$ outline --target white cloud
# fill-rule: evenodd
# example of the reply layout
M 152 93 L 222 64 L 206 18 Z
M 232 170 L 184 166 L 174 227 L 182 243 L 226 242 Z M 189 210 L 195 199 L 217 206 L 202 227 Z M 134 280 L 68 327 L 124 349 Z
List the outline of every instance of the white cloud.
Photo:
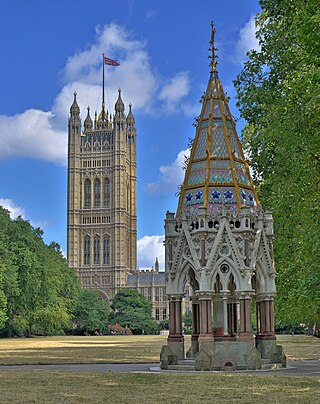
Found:
M 160 172 L 159 179 L 155 182 L 146 184 L 145 190 L 150 193 L 155 193 L 161 191 L 165 188 L 167 192 L 173 192 L 177 191 L 178 185 L 182 183 L 184 176 L 183 164 L 185 160 L 185 156 L 189 157 L 190 153 L 190 149 L 186 149 L 179 152 L 176 158 L 171 164 L 167 165 L 160 166 L 159 170 Z
M 173 112 L 177 109 L 178 105 L 182 98 L 189 94 L 190 87 L 190 83 L 188 75 L 188 72 L 180 72 L 170 79 L 164 86 L 160 92 L 159 97 L 160 100 L 164 101 L 164 105 L 167 112 Z
M 11 219 L 14 219 L 20 216 L 23 218 L 25 218 L 25 209 L 16 205 L 12 199 L 6 198 L 0 198 L 0 206 L 1 206 L 9 211 Z
M 156 257 L 158 257 L 160 270 L 164 270 L 165 260 L 165 254 L 163 242 L 164 240 L 164 235 L 161 236 L 155 235 L 151 236 L 145 236 L 138 240 L 137 244 L 138 260 L 139 268 L 141 269 L 146 268 L 151 269 L 154 265 Z
M 0 115 L 0 159 L 15 156 L 26 156 L 53 162 L 57 164 L 66 164 L 67 136 L 66 124 L 70 106 L 73 100 L 73 91 L 77 91 L 78 95 L 77 99 L 81 110 L 81 118 L 85 118 L 87 105 L 91 105 L 92 117 L 95 110 L 101 110 L 101 77 L 102 53 L 105 52 L 107 56 L 119 60 L 121 64 L 117 67 L 105 66 L 106 98 L 106 107 L 113 112 L 114 104 L 118 95 L 118 87 L 123 88 L 122 97 L 125 104 L 132 103 L 134 111 L 140 110 L 146 113 L 151 113 L 159 108 L 164 112 L 173 112 L 177 104 L 189 91 L 189 80 L 186 72 L 177 73 L 173 78 L 167 78 L 158 77 L 153 70 L 147 50 L 145 41 L 134 39 L 134 35 L 113 22 L 97 29 L 95 41 L 84 50 L 78 51 L 68 59 L 62 71 L 62 78 L 64 85 L 54 101 L 50 112 L 31 108 L 20 114 L 9 116 Z M 164 82 L 162 90 L 160 84 Z
M 20 157 L 24 156 L 32 157 L 49 161 L 53 161 L 59 164 L 64 164 L 66 156 L 66 135 L 63 131 L 53 128 L 54 114 L 51 112 L 46 112 L 35 109 L 29 109 L 23 113 L 12 116 L 0 116 L 0 158 L 13 157 L 11 156 Z
M 255 17 L 251 16 L 248 22 L 240 29 L 239 34 L 239 39 L 236 45 L 236 52 L 238 61 L 241 62 L 246 58 L 246 53 L 250 50 L 258 50 L 260 49 L 258 41 L 256 37 Z

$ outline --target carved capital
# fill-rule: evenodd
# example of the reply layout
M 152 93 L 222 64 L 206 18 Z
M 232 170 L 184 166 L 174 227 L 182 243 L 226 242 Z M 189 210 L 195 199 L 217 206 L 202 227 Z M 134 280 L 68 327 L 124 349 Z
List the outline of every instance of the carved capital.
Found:
M 271 292 L 269 293 L 259 293 L 256 298 L 257 302 L 266 301 L 273 301 L 275 297 L 276 293 L 275 292 Z
M 185 294 L 167 294 L 169 302 L 182 302 L 180 301 L 184 298 Z
M 236 294 L 239 299 L 251 299 L 254 294 L 254 290 L 245 290 L 243 291 L 237 291 Z
M 199 300 L 212 300 L 213 296 L 214 296 L 214 292 L 212 291 L 201 291 L 199 290 L 195 292 L 198 299 Z

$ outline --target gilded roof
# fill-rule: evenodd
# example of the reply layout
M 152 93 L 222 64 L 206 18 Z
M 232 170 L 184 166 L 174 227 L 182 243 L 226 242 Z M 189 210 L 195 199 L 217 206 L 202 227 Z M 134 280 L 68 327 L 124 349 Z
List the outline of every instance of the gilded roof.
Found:
M 236 130 L 235 123 L 229 108 L 228 101 L 226 97 L 216 69 L 214 41 L 215 30 L 212 23 L 211 48 L 212 52 L 211 61 L 211 71 L 206 91 L 202 99 L 202 107 L 200 116 L 197 123 L 196 134 L 192 146 L 190 156 L 186 170 L 184 181 L 181 187 L 177 216 L 184 212 L 188 215 L 197 214 L 198 206 L 205 206 L 209 213 L 216 214 L 224 204 L 228 212 L 236 214 L 242 206 L 255 207 L 258 203 L 257 196 L 243 151 Z

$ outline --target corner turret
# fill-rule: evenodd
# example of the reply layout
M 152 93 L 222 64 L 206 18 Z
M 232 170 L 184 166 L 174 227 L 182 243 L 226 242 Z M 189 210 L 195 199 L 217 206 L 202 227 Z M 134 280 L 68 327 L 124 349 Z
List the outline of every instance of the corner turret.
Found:
M 125 110 L 124 104 L 121 97 L 121 90 L 119 87 L 118 94 L 118 98 L 115 104 L 115 116 L 118 118 L 123 118 L 124 116 L 124 108 Z
M 93 122 L 90 115 L 90 108 L 88 105 L 87 110 L 87 117 L 85 118 L 84 125 L 84 131 L 87 132 L 92 130 L 93 126 Z
M 72 104 L 70 108 L 70 115 L 68 123 L 69 129 L 69 136 L 71 135 L 80 134 L 81 132 L 81 126 L 80 109 L 76 98 L 77 94 L 78 93 L 74 92 L 74 99 Z
M 78 93 L 74 92 L 74 99 L 72 104 L 70 108 L 70 112 L 71 116 L 75 116 L 78 117 L 80 116 L 80 109 L 76 98 L 77 94 Z

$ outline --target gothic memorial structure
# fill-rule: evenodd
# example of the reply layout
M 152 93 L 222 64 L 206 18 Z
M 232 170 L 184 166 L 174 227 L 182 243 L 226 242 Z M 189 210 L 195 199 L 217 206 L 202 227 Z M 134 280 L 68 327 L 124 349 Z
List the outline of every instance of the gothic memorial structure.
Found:
M 272 247 L 274 235 L 272 213 L 262 211 L 229 107 L 228 102 L 218 76 L 214 43 L 215 29 L 212 23 L 210 76 L 206 91 L 201 100 L 202 108 L 200 116 L 197 120 L 196 132 L 182 185 L 176 214 L 167 211 L 165 222 L 165 263 L 167 295 L 169 302 L 169 333 L 167 345 L 162 348 L 160 357 L 162 369 L 186 368 L 200 370 L 256 369 L 285 366 L 285 357 L 281 347 L 276 344 L 274 323 L 275 270 Z M 193 321 L 191 347 L 185 355 L 181 308 L 186 282 L 191 284 L 192 314 Z M 252 319 L 253 309 L 256 314 L 256 335 L 253 334 Z

